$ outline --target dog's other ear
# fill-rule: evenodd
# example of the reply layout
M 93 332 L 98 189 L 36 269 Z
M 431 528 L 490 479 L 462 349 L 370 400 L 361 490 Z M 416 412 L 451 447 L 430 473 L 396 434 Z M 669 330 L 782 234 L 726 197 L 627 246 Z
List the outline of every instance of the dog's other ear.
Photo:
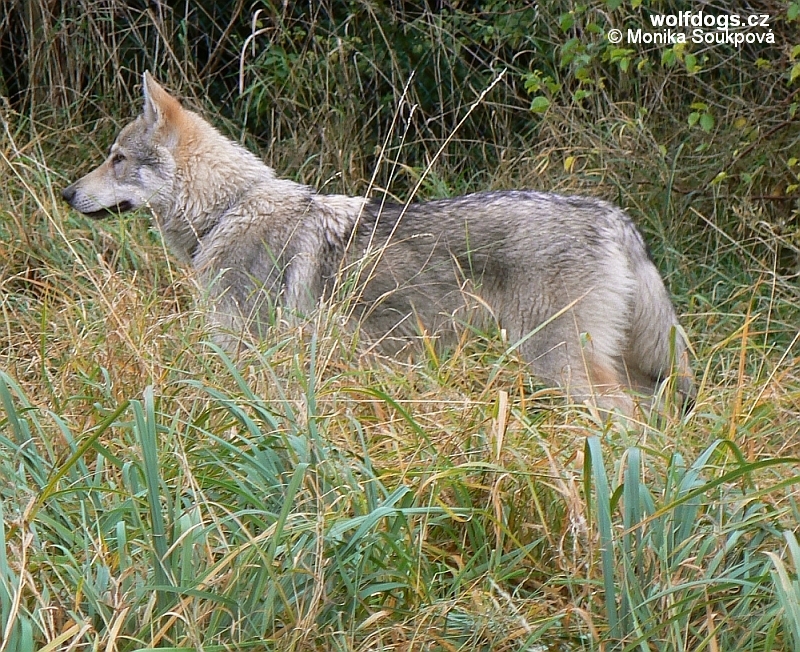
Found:
M 151 126 L 160 126 L 175 122 L 181 110 L 180 103 L 166 91 L 163 87 L 158 84 L 148 71 L 145 71 L 143 77 L 144 117 L 146 123 Z

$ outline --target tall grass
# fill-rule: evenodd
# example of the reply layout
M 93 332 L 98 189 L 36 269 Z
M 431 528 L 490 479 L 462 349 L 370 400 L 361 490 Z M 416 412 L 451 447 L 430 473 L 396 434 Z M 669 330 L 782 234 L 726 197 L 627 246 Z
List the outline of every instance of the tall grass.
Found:
M 523 1 L 438 7 L 430 3 L 186 4 L 172 10 L 164 3 L 6 3 L 0 11 L 2 117 L 0 227 L 0 650 L 246 650 L 792 650 L 800 643 L 797 524 L 800 393 L 798 357 L 796 94 L 793 8 L 752 3 L 741 10 L 774 16 L 775 47 L 703 50 L 611 48 L 600 31 L 643 22 L 646 10 L 677 11 L 673 3 L 593 1 L 579 7 L 557 1 L 535 12 Z M 369 357 L 323 313 L 310 330 L 279 328 L 236 362 L 207 342 L 201 293 L 188 271 L 175 265 L 144 215 L 94 223 L 68 210 L 58 199 L 61 186 L 99 161 L 119 126 L 139 110 L 138 79 L 146 68 L 232 136 L 259 150 L 280 173 L 329 191 L 429 197 L 517 185 L 606 196 L 626 207 L 645 233 L 693 341 L 700 392 L 693 413 L 666 415 L 634 432 L 600 421 L 533 380 L 498 335 L 470 333 L 449 352 L 426 346 L 411 361 Z

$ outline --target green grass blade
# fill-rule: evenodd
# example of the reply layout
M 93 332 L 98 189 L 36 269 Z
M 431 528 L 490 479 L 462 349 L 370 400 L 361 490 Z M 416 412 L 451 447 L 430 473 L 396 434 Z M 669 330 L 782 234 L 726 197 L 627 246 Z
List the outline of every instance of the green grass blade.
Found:
M 134 422 L 142 452 L 143 469 L 151 521 L 151 535 L 153 546 L 153 564 L 155 584 L 159 587 L 167 587 L 172 586 L 166 566 L 169 546 L 161 498 L 161 477 L 158 459 L 158 430 L 155 417 L 154 399 L 152 386 L 148 386 L 143 394 L 144 405 L 139 401 L 130 401 L 134 414 Z M 156 588 L 159 608 L 163 611 L 168 607 L 167 593 L 160 588 Z
M 776 553 L 767 552 L 774 566 L 773 579 L 776 594 L 783 613 L 783 619 L 788 635 L 794 643 L 794 649 L 800 649 L 800 582 L 797 577 L 797 573 L 800 568 L 800 547 L 793 532 L 787 531 L 784 535 L 794 567 L 794 578 L 792 578 L 782 559 Z
M 600 541 L 601 560 L 606 610 L 609 626 L 610 636 L 615 639 L 620 638 L 615 571 L 614 553 L 615 549 L 612 530 L 611 501 L 611 493 L 604 465 L 600 441 L 596 436 L 591 436 L 586 439 L 585 462 L 584 472 L 585 476 L 591 474 L 595 491 L 596 515 Z

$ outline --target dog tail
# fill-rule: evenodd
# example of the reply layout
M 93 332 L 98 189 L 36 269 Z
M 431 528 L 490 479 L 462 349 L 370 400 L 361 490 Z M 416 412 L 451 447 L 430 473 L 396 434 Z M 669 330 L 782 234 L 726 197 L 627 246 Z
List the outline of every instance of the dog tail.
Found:
M 673 379 L 675 388 L 682 395 L 685 409 L 690 409 L 696 397 L 695 381 L 689 358 L 689 349 L 685 334 L 679 324 L 671 301 L 659 272 L 648 256 L 645 254 L 633 260 L 633 272 L 637 281 L 628 351 L 625 361 L 629 371 L 639 382 L 655 391 L 659 383 L 668 378 Z

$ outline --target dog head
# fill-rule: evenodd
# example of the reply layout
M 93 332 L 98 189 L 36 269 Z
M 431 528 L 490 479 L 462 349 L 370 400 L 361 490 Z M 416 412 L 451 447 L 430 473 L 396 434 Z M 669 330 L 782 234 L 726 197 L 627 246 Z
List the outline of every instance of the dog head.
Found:
M 174 151 L 180 138 L 180 129 L 184 112 L 179 102 L 160 86 L 149 73 L 145 72 L 143 78 L 144 109 L 141 115 L 123 129 L 110 149 L 107 159 L 99 166 L 63 190 L 62 197 L 73 208 L 89 216 L 98 218 L 135 209 L 144 206 L 156 207 L 171 197 L 175 180 L 175 167 Z

